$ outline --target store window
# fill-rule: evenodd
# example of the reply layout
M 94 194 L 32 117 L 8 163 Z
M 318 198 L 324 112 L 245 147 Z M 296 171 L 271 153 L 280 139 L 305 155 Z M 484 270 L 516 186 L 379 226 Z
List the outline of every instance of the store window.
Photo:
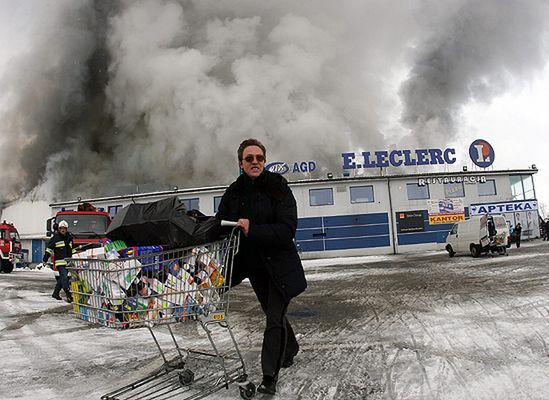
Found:
M 215 196 L 214 199 L 214 213 L 217 213 L 222 197 L 223 196 Z
M 458 198 L 465 197 L 464 188 L 464 186 L 462 182 L 457 182 L 453 183 L 445 183 L 444 186 L 445 197 L 448 198 Z
M 478 183 L 477 188 L 478 186 L 478 195 L 481 196 L 487 196 L 496 195 L 496 187 L 495 180 L 486 180 L 486 182 L 482 183 Z
M 510 180 L 512 196 L 513 200 L 522 200 L 535 199 L 535 191 L 533 181 L 533 177 L 530 175 L 511 175 Z
M 324 188 L 322 189 L 309 189 L 309 196 L 310 206 L 317 206 L 332 205 L 334 204 L 333 197 L 333 188 Z
M 122 207 L 122 205 L 116 205 L 112 206 L 108 206 L 108 210 L 107 211 L 108 213 L 111 217 L 112 218 L 115 216 Z
M 512 197 L 513 200 L 524 200 L 524 192 L 522 184 L 522 179 L 521 175 L 511 175 L 510 177 L 510 181 Z
M 522 180 L 524 191 L 524 198 L 525 200 L 534 199 L 536 198 L 533 181 L 533 177 L 530 175 L 522 175 Z
M 408 200 L 417 200 L 428 199 L 430 198 L 429 187 L 428 185 L 420 186 L 418 184 L 412 183 L 408 183 L 407 186 L 407 192 Z
M 369 185 L 370 186 L 362 186 L 350 187 L 350 199 L 351 203 L 367 203 L 374 202 L 374 193 L 373 186 Z
M 187 210 L 199 210 L 199 198 L 180 198 L 181 201 L 185 206 Z

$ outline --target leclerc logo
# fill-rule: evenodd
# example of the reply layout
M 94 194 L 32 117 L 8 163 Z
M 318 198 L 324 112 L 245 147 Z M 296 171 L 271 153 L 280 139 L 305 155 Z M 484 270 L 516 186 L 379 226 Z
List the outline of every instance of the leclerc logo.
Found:
M 492 165 L 494 161 L 495 157 L 495 153 L 493 147 L 485 140 L 477 139 L 470 145 L 469 150 L 469 154 L 472 161 L 478 166 L 482 168 L 486 168 Z
M 266 169 L 271 172 L 280 174 L 284 174 L 288 172 L 289 170 L 289 165 L 284 162 L 273 162 L 266 165 Z

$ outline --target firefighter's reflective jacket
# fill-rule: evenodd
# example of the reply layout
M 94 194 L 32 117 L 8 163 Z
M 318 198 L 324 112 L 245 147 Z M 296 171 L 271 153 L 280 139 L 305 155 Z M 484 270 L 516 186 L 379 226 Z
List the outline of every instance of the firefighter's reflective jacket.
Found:
M 68 265 L 64 258 L 71 258 L 73 253 L 73 239 L 72 235 L 68 232 L 64 235 L 62 235 L 57 231 L 50 240 L 47 245 L 45 253 L 43 258 L 43 262 L 47 262 L 49 258 L 53 255 L 54 259 L 54 267 L 63 266 Z

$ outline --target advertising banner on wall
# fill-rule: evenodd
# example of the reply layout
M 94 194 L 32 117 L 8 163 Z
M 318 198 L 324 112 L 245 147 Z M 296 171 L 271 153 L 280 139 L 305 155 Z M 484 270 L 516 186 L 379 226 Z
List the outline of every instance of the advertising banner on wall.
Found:
M 397 212 L 398 229 L 399 233 L 416 232 L 424 232 L 424 227 L 423 212 L 420 210 L 417 211 L 409 211 Z
M 429 223 L 430 225 L 441 224 L 451 224 L 456 222 L 459 221 L 465 220 L 465 216 L 462 212 L 461 214 L 445 214 L 433 215 L 429 215 Z
M 429 225 L 442 224 L 447 224 L 454 223 L 458 221 L 465 220 L 464 203 L 462 198 L 446 198 L 444 199 L 432 200 L 428 200 Z
M 429 215 L 448 214 L 464 213 L 464 203 L 462 198 L 446 198 L 444 199 L 432 200 L 428 200 L 428 209 Z

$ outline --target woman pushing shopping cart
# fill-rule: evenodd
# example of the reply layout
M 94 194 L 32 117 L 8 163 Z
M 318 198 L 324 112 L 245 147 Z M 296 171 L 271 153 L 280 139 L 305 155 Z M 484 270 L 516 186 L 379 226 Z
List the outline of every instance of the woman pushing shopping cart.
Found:
M 161 359 L 161 366 L 143 378 L 105 394 L 102 399 L 114 400 L 123 399 L 201 399 L 233 383 L 238 383 L 242 399 L 251 399 L 255 394 L 255 385 L 249 381 L 243 360 L 229 323 L 229 294 L 234 256 L 239 246 L 239 230 L 234 230 L 229 236 L 221 240 L 197 246 L 164 251 L 159 246 L 146 246 L 128 247 L 121 241 L 114 241 L 103 247 L 86 251 L 69 260 L 68 268 L 71 274 L 71 290 L 73 298 L 73 313 L 83 320 L 115 329 L 128 329 L 146 327 L 150 332 Z M 193 322 L 202 327 L 212 348 L 207 351 L 181 347 L 171 326 L 183 322 Z M 170 348 L 162 347 L 157 337 L 157 330 L 164 326 L 168 331 L 172 344 Z M 215 342 L 220 332 L 230 338 L 228 350 Z

